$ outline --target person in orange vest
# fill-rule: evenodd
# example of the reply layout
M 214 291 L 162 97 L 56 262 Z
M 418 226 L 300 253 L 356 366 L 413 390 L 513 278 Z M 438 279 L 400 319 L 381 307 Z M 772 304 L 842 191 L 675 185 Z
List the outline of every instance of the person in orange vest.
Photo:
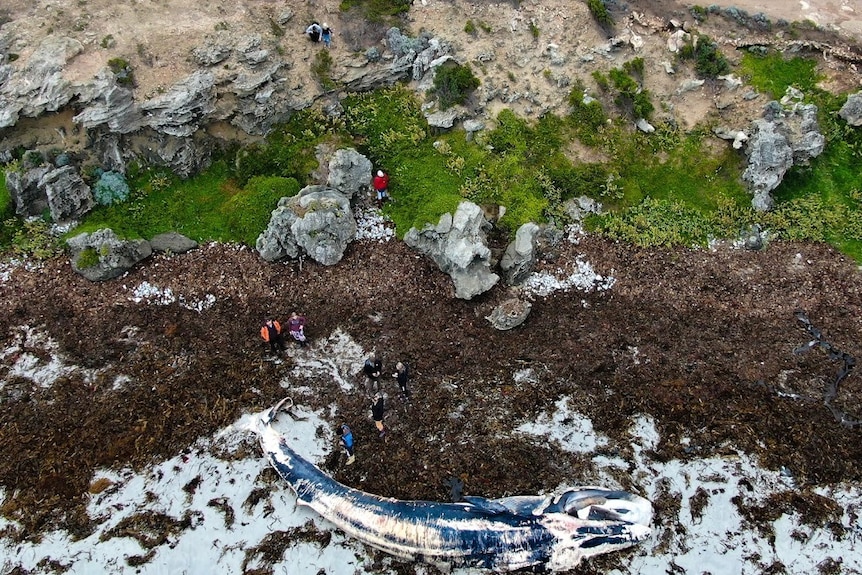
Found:
M 270 350 L 271 352 L 275 353 L 277 349 L 284 353 L 285 347 L 284 339 L 282 335 L 282 328 L 278 321 L 277 321 L 272 318 L 268 318 L 265 323 L 261 328 L 260 333 L 263 340 L 269 344 Z

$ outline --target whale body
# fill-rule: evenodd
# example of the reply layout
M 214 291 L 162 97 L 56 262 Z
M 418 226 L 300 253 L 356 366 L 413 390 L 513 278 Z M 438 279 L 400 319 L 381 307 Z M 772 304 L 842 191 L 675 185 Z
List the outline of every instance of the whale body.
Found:
M 284 438 L 271 424 L 277 414 L 279 404 L 261 421 L 260 440 L 263 451 L 270 463 L 296 494 L 298 503 L 311 508 L 344 532 L 368 545 L 402 559 L 490 569 L 499 573 L 530 567 L 551 571 L 562 571 L 574 568 L 585 558 L 630 547 L 649 537 L 653 510 L 650 501 L 631 493 L 591 487 L 574 488 L 554 496 L 519 496 L 494 499 L 467 497 L 456 503 L 398 500 L 369 494 L 339 483 L 291 449 Z

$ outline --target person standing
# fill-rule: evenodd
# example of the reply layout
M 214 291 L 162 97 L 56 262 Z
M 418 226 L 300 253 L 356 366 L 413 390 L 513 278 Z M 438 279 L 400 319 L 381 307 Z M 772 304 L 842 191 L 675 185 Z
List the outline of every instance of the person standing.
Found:
M 278 321 L 277 321 L 269 317 L 261 328 L 260 334 L 264 342 L 268 343 L 270 348 L 270 352 L 275 353 L 277 349 L 284 353 L 285 349 L 285 345 L 282 333 L 282 328 Z
M 347 456 L 347 465 L 351 465 L 355 462 L 354 445 L 354 441 L 351 429 L 349 427 L 346 423 L 342 423 L 340 429 L 341 433 L 340 442 Z
M 379 383 L 379 379 L 382 372 L 382 362 L 376 352 L 370 355 L 365 361 L 363 367 L 363 371 L 367 379 L 367 392 L 369 396 L 380 391 Z
M 378 170 L 373 180 L 373 186 L 375 190 L 378 204 L 382 205 L 385 201 L 389 199 L 388 191 L 389 177 L 384 171 Z
M 407 387 L 409 376 L 407 365 L 402 362 L 398 362 L 396 365 L 396 371 L 393 375 L 397 382 L 401 393 L 404 397 L 409 399 L 410 393 Z
M 304 332 L 305 324 L 306 326 L 306 318 L 294 311 L 290 316 L 287 323 L 289 333 L 298 344 L 303 348 L 307 343 L 307 338 Z
M 383 420 L 385 409 L 384 399 L 382 394 L 378 393 L 375 397 L 374 401 L 371 406 L 372 416 L 380 438 L 384 437 L 386 432 L 384 427 Z
M 321 38 L 326 48 L 330 48 L 332 39 L 332 31 L 328 24 L 324 22 L 321 28 Z

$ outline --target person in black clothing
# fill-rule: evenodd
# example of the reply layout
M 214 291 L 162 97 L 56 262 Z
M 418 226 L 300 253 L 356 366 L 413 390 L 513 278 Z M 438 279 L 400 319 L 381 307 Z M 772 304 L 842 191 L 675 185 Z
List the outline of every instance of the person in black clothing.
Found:
M 371 408 L 372 412 L 372 416 L 380 438 L 384 437 L 386 432 L 384 427 L 383 420 L 385 409 L 384 397 L 378 393 L 375 398 Z
M 369 396 L 380 391 L 379 380 L 382 370 L 382 363 L 377 354 L 373 352 L 370 357 L 366 359 L 363 367 L 363 371 L 367 378 L 367 392 Z
M 404 397 L 408 398 L 411 396 L 407 386 L 409 375 L 407 366 L 402 362 L 398 362 L 396 365 L 396 371 L 393 375 L 397 382 L 401 393 Z

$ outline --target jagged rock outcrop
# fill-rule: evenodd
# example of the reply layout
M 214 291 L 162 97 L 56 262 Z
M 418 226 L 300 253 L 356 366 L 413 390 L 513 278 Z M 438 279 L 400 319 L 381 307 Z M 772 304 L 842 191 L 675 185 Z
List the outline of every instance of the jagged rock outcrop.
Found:
M 426 224 L 421 231 L 412 227 L 405 235 L 403 240 L 406 244 L 434 260 L 440 269 L 451 277 L 454 284 L 456 297 L 468 300 L 491 289 L 499 280 L 499 276 L 490 270 L 491 251 L 486 244 L 486 230 L 489 225 L 480 207 L 471 202 L 461 202 L 453 215 L 448 213 L 442 216 L 437 225 Z
M 257 239 L 256 247 L 262 258 L 271 262 L 297 257 L 304 253 L 319 263 L 332 266 L 340 261 L 349 243 L 356 236 L 356 223 L 351 210 L 349 200 L 345 195 L 334 189 L 319 185 L 305 187 L 295 196 L 282 198 L 273 212 L 267 228 Z
M 214 75 L 210 71 L 199 70 L 172 86 L 165 94 L 144 102 L 141 106 L 141 110 L 147 119 L 146 125 L 161 133 L 179 137 L 187 137 L 199 130 L 203 122 L 215 109 L 214 105 L 216 96 Z
M 188 252 L 199 247 L 197 242 L 177 232 L 172 231 L 156 235 L 150 239 L 150 243 L 151 247 L 154 252 L 162 252 L 174 254 L 179 254 Z
M 67 165 L 57 168 L 43 165 L 21 171 L 10 171 L 6 173 L 6 184 L 17 215 L 26 217 L 42 215 L 47 209 L 55 222 L 65 222 L 79 218 L 91 210 L 95 204 L 91 190 L 74 167 Z
M 491 313 L 485 318 L 490 322 L 495 329 L 503 331 L 512 329 L 522 324 L 528 317 L 533 305 L 528 301 L 514 297 L 504 301 L 493 309 Z
M 82 233 L 67 240 L 67 244 L 71 252 L 71 263 L 74 271 L 91 281 L 103 281 L 119 277 L 139 262 L 152 255 L 152 249 L 150 243 L 145 240 L 122 240 L 109 228 L 104 228 L 91 233 Z
M 856 127 L 862 126 L 862 91 L 861 91 L 848 96 L 847 100 L 838 113 L 840 117 L 846 121 L 850 125 Z
M 814 104 L 802 104 L 802 94 L 792 88 L 788 88 L 788 92 L 781 102 L 771 101 L 765 108 L 764 117 L 753 122 L 750 137 L 746 146 L 748 165 L 742 176 L 753 195 L 752 204 L 757 211 L 765 211 L 774 207 L 774 200 L 769 193 L 781 183 L 786 172 L 795 164 L 806 164 L 810 159 L 819 155 L 825 147 L 825 137 L 820 133 L 817 118 L 817 108 Z
M 381 60 L 378 53 L 372 51 L 363 55 L 355 55 L 345 62 L 344 70 L 332 78 L 343 84 L 348 91 L 365 91 L 384 86 L 389 86 L 406 79 L 421 80 L 429 70 L 442 63 L 452 49 L 450 44 L 423 34 L 416 38 L 412 38 L 403 34 L 398 28 L 393 27 L 388 30 L 385 37 L 385 43 L 392 55 L 389 60 Z
M 39 183 L 40 187 L 44 188 L 48 200 L 48 204 L 52 219 L 56 222 L 65 222 L 79 218 L 91 210 L 95 204 L 91 189 L 83 180 L 78 172 L 74 167 L 68 165 L 50 171 L 43 176 Z
M 45 38 L 30 56 L 26 64 L 18 73 L 10 67 L 5 67 L 0 77 L 5 76 L 5 81 L 0 82 L 0 128 L 15 126 L 20 116 L 37 117 L 45 113 L 58 111 L 68 104 L 76 95 L 75 87 L 63 77 L 62 72 L 68 62 L 83 51 L 83 45 L 75 39 L 54 36 Z
M 327 185 L 342 192 L 348 199 L 352 199 L 358 190 L 369 185 L 372 177 L 372 163 L 368 158 L 351 148 L 336 150 L 329 162 L 329 170 Z
M 43 187 L 39 185 L 42 179 L 52 168 L 48 166 L 39 166 L 30 169 L 9 171 L 6 172 L 6 184 L 16 215 L 26 217 L 42 215 L 48 208 L 48 200 L 47 195 Z
M 523 282 L 534 269 L 537 258 L 537 239 L 540 229 L 538 225 L 532 222 L 528 222 L 519 227 L 513 241 L 509 243 L 500 262 L 500 267 L 504 279 L 508 285 L 517 285 Z

